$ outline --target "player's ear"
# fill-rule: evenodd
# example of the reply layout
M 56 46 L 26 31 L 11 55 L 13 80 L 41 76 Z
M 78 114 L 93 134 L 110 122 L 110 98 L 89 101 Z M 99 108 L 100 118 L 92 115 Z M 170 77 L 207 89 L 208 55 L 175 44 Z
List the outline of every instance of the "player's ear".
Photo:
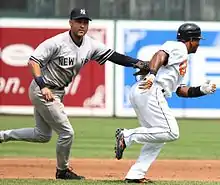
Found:
M 73 24 L 71 20 L 69 20 L 69 24 L 71 28 L 72 27 L 72 23 Z

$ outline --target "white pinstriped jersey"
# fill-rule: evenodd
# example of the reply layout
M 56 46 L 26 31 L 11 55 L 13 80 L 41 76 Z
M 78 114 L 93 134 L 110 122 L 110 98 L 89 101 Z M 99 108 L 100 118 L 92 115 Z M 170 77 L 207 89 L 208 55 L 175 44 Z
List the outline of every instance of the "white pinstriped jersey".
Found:
M 176 90 L 181 84 L 184 77 L 187 69 L 187 65 L 188 55 L 187 49 L 184 43 L 176 41 L 168 41 L 163 44 L 159 50 L 163 50 L 164 51 L 169 55 L 168 62 L 166 66 L 163 66 L 159 69 L 155 79 L 156 82 L 162 86 L 166 93 L 166 97 L 171 97 L 173 92 L 177 91 Z
M 112 55 L 114 51 L 112 49 L 106 48 L 106 46 L 100 42 L 86 35 L 84 37 L 81 46 L 79 47 L 74 43 L 70 35 L 69 31 L 65 32 L 57 35 L 46 40 L 39 45 L 35 50 L 29 59 L 33 60 L 39 64 L 41 68 L 41 71 L 45 84 L 52 86 L 56 86 L 61 87 L 67 86 L 72 80 L 79 72 L 82 66 L 86 64 L 90 60 L 95 60 L 101 65 L 105 63 L 108 58 Z

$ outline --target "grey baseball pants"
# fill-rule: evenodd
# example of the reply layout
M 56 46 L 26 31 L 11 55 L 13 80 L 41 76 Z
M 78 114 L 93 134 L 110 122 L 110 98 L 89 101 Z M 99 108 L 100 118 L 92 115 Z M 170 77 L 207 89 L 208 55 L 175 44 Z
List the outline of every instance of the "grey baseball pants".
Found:
M 69 159 L 70 151 L 74 135 L 74 131 L 71 125 L 67 116 L 64 111 L 64 106 L 62 101 L 64 94 L 64 90 L 54 90 L 52 91 L 55 97 L 55 101 L 51 102 L 47 102 L 42 95 L 40 89 L 33 79 L 30 85 L 29 90 L 29 97 L 34 107 L 34 115 L 36 123 L 35 128 L 25 128 L 0 131 L 1 136 L 4 142 L 11 141 L 19 141 L 36 142 L 45 143 L 50 141 L 52 134 L 52 129 L 58 134 L 58 138 L 56 150 L 57 160 L 57 168 L 62 170 L 67 168 Z

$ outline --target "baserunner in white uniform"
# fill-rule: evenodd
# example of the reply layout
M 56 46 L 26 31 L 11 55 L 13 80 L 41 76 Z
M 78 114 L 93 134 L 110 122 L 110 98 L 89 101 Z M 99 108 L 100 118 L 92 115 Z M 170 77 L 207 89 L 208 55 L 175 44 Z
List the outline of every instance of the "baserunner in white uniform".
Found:
M 118 53 L 113 50 L 108 48 L 102 43 L 86 35 L 90 19 L 86 10 L 82 8 L 83 9 L 74 9 L 71 11 L 69 23 L 71 28 L 70 30 L 50 38 L 41 43 L 34 51 L 28 63 L 29 67 L 32 72 L 34 79 L 31 83 L 29 89 L 29 96 L 31 101 L 34 106 L 34 115 L 36 122 L 35 128 L 25 128 L 1 131 L 0 132 L 0 142 L 15 141 L 40 142 L 43 143 L 48 142 L 51 138 L 53 129 L 58 134 L 58 138 L 56 150 L 57 161 L 56 179 L 84 179 L 84 177 L 76 174 L 69 167 L 69 159 L 70 151 L 74 135 L 74 131 L 64 110 L 64 106 L 62 102 L 64 94 L 64 89 L 79 72 L 84 65 L 91 60 L 96 60 L 100 65 L 104 64 L 107 60 L 111 61 L 117 64 L 129 67 L 137 66 L 141 69 L 148 67 L 146 63 Z
M 129 183 L 141 183 L 149 181 L 149 180 L 145 178 L 146 173 L 152 163 L 158 155 L 165 142 L 173 141 L 179 139 L 179 128 L 177 122 L 170 109 L 165 98 L 171 97 L 173 92 L 176 92 L 179 97 L 198 97 L 213 93 L 216 89 L 216 85 L 209 81 L 206 82 L 200 86 L 196 87 L 189 87 L 182 84 L 182 80 L 187 70 L 188 54 L 196 52 L 201 38 L 201 29 L 196 24 L 190 23 L 185 23 L 179 27 L 177 34 L 177 41 L 169 41 L 165 42 L 152 58 L 149 65 L 150 71 L 144 78 L 132 86 L 130 94 L 130 101 L 136 113 L 140 126 L 140 127 L 132 129 L 116 129 L 116 144 L 115 149 L 116 157 L 119 161 L 122 157 L 124 150 L 134 142 L 144 145 L 141 150 L 140 155 L 135 164 L 130 168 L 124 180 Z

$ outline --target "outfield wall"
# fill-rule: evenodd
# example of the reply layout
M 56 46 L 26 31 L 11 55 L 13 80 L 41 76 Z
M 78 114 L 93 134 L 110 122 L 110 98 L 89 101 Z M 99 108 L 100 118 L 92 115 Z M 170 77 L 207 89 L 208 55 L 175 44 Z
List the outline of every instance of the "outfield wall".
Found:
M 18 19 L 0 18 L 0 51 L 1 55 L 0 62 L 0 113 L 13 114 L 33 114 L 33 108 L 28 98 L 28 86 L 32 78 L 27 68 L 27 61 L 32 52 L 40 42 L 58 33 L 68 30 L 69 26 L 67 20 L 47 19 Z M 108 61 L 104 66 L 100 66 L 94 62 L 90 61 L 83 69 L 66 90 L 66 96 L 64 100 L 67 114 L 71 116 L 111 116 L 115 115 L 119 117 L 135 117 L 135 114 L 129 103 L 128 95 L 132 84 L 136 82 L 133 76 L 134 69 L 114 65 Z M 205 118 L 220 118 L 220 24 L 212 22 L 197 22 L 204 32 L 203 33 L 206 40 L 201 41 L 201 46 L 196 54 L 190 56 L 189 65 L 185 81 L 189 85 L 195 86 L 200 84 L 206 79 L 210 79 L 217 83 L 217 92 L 213 95 L 202 97 L 195 99 L 186 99 L 180 98 L 175 95 L 168 101 L 176 117 Z M 128 21 L 94 20 L 90 24 L 89 34 L 117 51 L 133 57 L 144 60 L 148 60 L 161 44 L 167 40 L 174 40 L 178 26 L 184 22 Z

